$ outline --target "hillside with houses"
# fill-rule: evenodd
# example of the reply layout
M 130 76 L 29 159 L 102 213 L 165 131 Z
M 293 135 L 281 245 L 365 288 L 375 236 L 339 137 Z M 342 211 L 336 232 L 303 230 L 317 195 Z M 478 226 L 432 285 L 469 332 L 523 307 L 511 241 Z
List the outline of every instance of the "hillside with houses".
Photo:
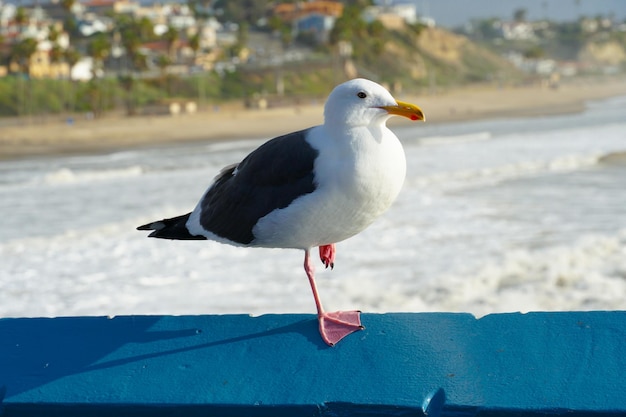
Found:
M 566 24 L 547 22 L 527 22 L 522 9 L 513 15 L 510 21 L 491 19 L 470 22 L 455 33 L 439 27 L 431 17 L 418 14 L 414 4 L 387 2 L 382 5 L 365 0 L 288 2 L 205 0 L 189 0 L 185 3 L 143 3 L 133 0 L 58 0 L 30 5 L 0 4 L 0 109 L 0 115 L 15 115 L 88 111 L 97 116 L 104 111 L 123 109 L 128 114 L 158 110 L 159 106 L 180 98 L 204 105 L 213 105 L 225 100 L 242 99 L 254 108 L 280 104 L 287 101 L 311 99 L 327 93 L 329 87 L 348 78 L 362 76 L 384 83 L 394 90 L 419 91 L 475 82 L 518 83 L 536 79 L 556 80 L 574 75 L 623 71 L 626 60 L 626 23 L 613 21 L 608 17 L 587 18 Z

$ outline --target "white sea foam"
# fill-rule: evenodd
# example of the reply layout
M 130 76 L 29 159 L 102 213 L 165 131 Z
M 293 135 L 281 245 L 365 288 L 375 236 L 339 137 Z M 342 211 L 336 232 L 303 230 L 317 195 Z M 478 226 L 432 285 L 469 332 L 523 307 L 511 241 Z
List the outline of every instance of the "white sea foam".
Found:
M 242 249 L 211 243 L 153 241 L 132 230 L 136 222 L 106 226 L 83 232 L 72 232 L 50 239 L 32 238 L 0 245 L 0 256 L 4 260 L 0 283 L 0 316 L 106 315 L 111 314 L 160 314 L 298 312 L 312 312 L 313 308 L 310 292 L 302 267 L 302 252 L 290 250 Z M 320 270 L 318 278 L 323 301 L 331 308 L 359 308 L 365 311 L 466 311 L 478 315 L 504 311 L 622 309 L 626 307 L 626 229 L 610 236 L 586 235 L 571 244 L 541 250 L 515 249 L 486 262 L 472 273 L 461 272 L 450 263 L 428 278 L 410 258 L 416 247 L 401 248 L 399 235 L 382 242 L 373 241 L 381 230 L 373 230 L 363 236 L 339 245 L 337 265 L 333 272 Z
M 92 182 L 103 181 L 138 176 L 144 174 L 144 169 L 140 166 L 129 166 L 131 167 L 103 170 L 88 170 L 80 171 L 67 168 L 60 168 L 52 172 L 45 174 L 42 179 L 45 183 L 53 185 L 73 183 Z
M 439 281 L 427 287 L 424 295 L 425 304 L 452 311 L 469 311 L 477 315 L 484 315 L 493 312 L 509 311 L 564 310 L 609 310 L 626 308 L 624 297 L 626 293 L 626 229 L 610 236 L 592 235 L 583 236 L 571 245 L 558 246 L 545 250 L 520 249 L 509 252 L 500 260 L 486 264 L 473 274 L 445 276 Z
M 606 155 L 594 154 L 585 154 L 581 155 L 564 155 L 547 161 L 535 160 L 522 161 L 498 166 L 491 166 L 474 169 L 442 172 L 409 179 L 413 184 L 420 187 L 439 186 L 449 189 L 456 189 L 465 187 L 480 186 L 497 183 L 502 181 L 526 177 L 549 172 L 564 172 L 588 168 L 597 164 Z
M 491 132 L 485 131 L 483 132 L 472 133 L 450 136 L 435 136 L 423 138 L 419 140 L 419 144 L 423 146 L 440 146 L 452 144 L 469 143 L 485 141 L 492 139 L 492 135 Z
M 264 141 L 259 139 L 251 139 L 249 140 L 237 140 L 211 143 L 206 146 L 206 150 L 212 152 L 220 152 L 238 150 L 245 150 L 253 148 L 258 146 Z

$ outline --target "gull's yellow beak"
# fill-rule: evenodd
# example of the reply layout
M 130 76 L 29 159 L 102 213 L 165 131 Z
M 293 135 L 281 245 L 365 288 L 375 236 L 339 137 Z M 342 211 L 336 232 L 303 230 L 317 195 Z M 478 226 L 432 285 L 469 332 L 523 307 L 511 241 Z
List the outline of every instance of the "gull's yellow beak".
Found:
M 400 101 L 397 101 L 397 105 L 393 106 L 381 106 L 380 108 L 386 110 L 389 114 L 401 116 L 408 118 L 415 121 L 418 120 L 425 121 L 425 117 L 422 110 L 417 106 L 413 104 Z

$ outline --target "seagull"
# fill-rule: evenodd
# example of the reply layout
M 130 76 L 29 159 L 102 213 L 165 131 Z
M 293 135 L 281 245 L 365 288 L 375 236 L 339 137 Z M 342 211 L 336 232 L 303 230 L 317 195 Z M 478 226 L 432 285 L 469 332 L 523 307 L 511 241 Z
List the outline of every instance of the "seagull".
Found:
M 148 237 L 181 240 L 210 240 L 241 247 L 286 248 L 304 250 L 304 267 L 315 301 L 321 337 L 326 344 L 333 346 L 346 336 L 363 328 L 359 311 L 326 312 L 322 305 L 315 280 L 315 270 L 310 251 L 318 246 L 321 261 L 326 268 L 334 268 L 336 244 L 361 232 L 390 207 L 400 192 L 406 174 L 406 159 L 401 143 L 385 123 L 393 114 L 413 120 L 425 120 L 422 110 L 414 104 L 398 101 L 381 85 L 366 79 L 353 79 L 335 87 L 324 106 L 324 124 L 274 138 L 263 144 L 238 163 L 222 168 L 191 213 L 149 223 L 136 229 L 153 231 Z

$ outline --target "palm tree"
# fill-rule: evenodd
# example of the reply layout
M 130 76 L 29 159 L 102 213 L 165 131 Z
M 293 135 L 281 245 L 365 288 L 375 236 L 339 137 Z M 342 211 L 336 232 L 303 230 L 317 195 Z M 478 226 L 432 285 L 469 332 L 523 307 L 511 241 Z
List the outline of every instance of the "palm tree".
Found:
M 77 0 L 61 0 L 60 2 L 62 6 L 65 11 L 65 16 L 63 20 L 63 25 L 65 29 L 70 37 L 78 35 L 78 26 L 73 13 L 73 8 Z
M 163 34 L 163 38 L 165 39 L 167 43 L 169 56 L 172 61 L 175 61 L 175 53 L 179 38 L 179 33 L 177 29 L 169 25 L 167 31 Z
M 23 27 L 28 21 L 29 20 L 27 12 L 25 8 L 21 6 L 16 9 L 15 17 L 14 15 L 14 20 L 20 30 L 20 33 L 23 28 Z
M 66 110 L 73 112 L 75 109 L 75 81 L 72 76 L 72 70 L 76 64 L 80 61 L 81 55 L 75 48 L 69 48 L 64 51 L 64 58 L 69 66 L 69 78 L 71 89 L 66 105 Z
M 149 41 L 155 38 L 154 31 L 154 25 L 150 19 L 146 17 L 140 19 L 136 19 L 131 16 L 123 14 L 114 14 L 113 18 L 115 22 L 116 36 L 114 39 L 118 39 L 124 48 L 127 59 L 126 67 L 141 71 L 146 68 L 145 56 L 140 53 L 140 47 L 143 42 Z
M 57 42 L 60 34 L 55 25 L 50 25 L 48 28 L 48 40 L 53 44 Z
M 80 61 L 81 55 L 77 50 L 71 47 L 64 51 L 64 58 L 68 64 L 69 65 L 70 73 L 70 79 L 72 79 L 71 72 L 74 66 Z
M 169 56 L 164 54 L 160 54 L 156 59 L 155 62 L 158 67 L 159 67 L 161 76 L 161 82 L 162 88 L 166 88 L 167 76 L 167 67 L 172 64 L 172 60 Z
M 126 94 L 125 95 L 124 101 L 126 108 L 126 112 L 128 116 L 132 116 L 136 113 L 136 109 L 133 91 L 134 90 L 135 78 L 131 75 L 118 75 L 118 82 Z
M 50 25 L 48 32 L 48 39 L 52 45 L 50 51 L 50 63 L 57 64 L 64 61 L 64 51 L 57 42 L 59 38 L 60 33 L 54 25 Z
M 63 61 L 65 57 L 65 55 L 63 49 L 57 44 L 53 44 L 53 45 L 50 50 L 50 59 L 51 63 L 59 63 Z
M 197 32 L 188 39 L 188 43 L 193 52 L 194 61 L 194 65 L 195 65 L 197 57 L 198 50 L 200 49 L 200 34 L 201 33 Z
M 92 39 L 88 46 L 88 51 L 93 60 L 93 64 L 92 69 L 93 77 L 89 85 L 88 91 L 90 99 L 90 106 L 94 116 L 100 115 L 102 108 L 101 102 L 102 96 L 101 86 L 97 79 L 99 71 L 104 69 L 103 64 L 104 60 L 109 54 L 111 47 L 110 41 L 106 35 L 101 32 Z
M 98 70 L 103 69 L 103 60 L 107 57 L 109 53 L 111 48 L 111 44 L 108 38 L 105 34 L 100 33 L 94 37 L 91 41 L 88 46 L 88 54 L 92 57 L 93 61 L 93 65 L 92 69 L 94 77 L 97 77 Z
M 155 62 L 157 66 L 158 66 L 162 73 L 164 73 L 167 67 L 172 63 L 171 59 L 167 55 L 163 54 L 161 54 L 156 58 Z
M 26 38 L 14 44 L 13 44 L 10 55 L 11 57 L 11 61 L 16 63 L 18 66 L 18 72 L 25 74 L 30 74 L 30 61 L 32 56 L 37 50 L 38 43 L 35 39 L 31 38 Z
M 155 39 L 154 28 L 154 24 L 148 17 L 143 17 L 136 22 L 136 25 L 141 39 L 146 40 Z
M 18 68 L 18 72 L 26 76 L 18 78 L 20 84 L 19 91 L 18 115 L 22 115 L 28 113 L 30 108 L 30 86 L 29 79 L 31 59 L 32 55 L 37 51 L 38 42 L 34 39 L 30 38 L 26 38 L 13 45 L 10 55 L 10 60 L 16 63 Z M 26 78 L 27 84 L 22 83 L 23 78 Z
M 72 9 L 76 2 L 76 0 L 61 0 L 61 2 L 60 2 L 63 8 L 69 13 L 73 12 L 72 11 Z

